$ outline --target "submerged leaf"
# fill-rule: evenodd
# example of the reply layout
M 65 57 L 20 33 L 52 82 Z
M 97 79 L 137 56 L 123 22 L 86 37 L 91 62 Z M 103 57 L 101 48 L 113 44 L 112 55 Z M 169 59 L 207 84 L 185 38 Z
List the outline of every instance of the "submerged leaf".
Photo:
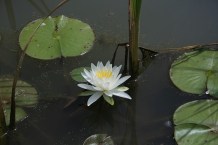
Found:
M 16 106 L 16 122 L 20 121 L 26 118 L 27 116 L 26 112 L 20 107 L 34 107 L 38 102 L 38 94 L 35 88 L 34 88 L 29 84 L 26 82 L 19 80 L 18 79 L 17 84 L 15 96 Z M 12 87 L 13 81 L 12 77 L 1 77 L 0 80 L 0 97 L 4 112 L 6 125 L 9 125 L 10 115 L 10 104 Z
M 191 53 L 186 53 L 179 57 L 172 65 L 170 71 L 170 77 L 172 81 L 177 87 L 183 91 L 190 93 L 199 94 L 203 94 L 206 92 L 213 96 L 218 97 L 218 52 L 216 51 L 206 51 L 198 50 L 200 51 L 189 52 Z
M 175 111 L 174 116 L 174 124 L 176 125 L 175 130 L 175 138 L 178 144 L 181 145 L 199 145 L 203 144 L 210 145 L 217 145 L 218 139 L 218 126 L 217 128 L 218 120 L 218 101 L 214 100 L 198 100 L 200 101 L 195 101 L 187 103 L 181 106 Z
M 106 137 L 108 136 L 105 134 L 96 134 L 94 135 L 93 135 L 87 138 L 83 144 L 84 145 L 114 145 L 114 143 L 110 136 Z
M 15 119 L 16 122 L 24 120 L 26 117 L 27 119 L 27 114 L 26 113 L 22 108 L 18 107 L 16 107 L 16 116 L 15 114 L 16 121 Z M 6 107 L 5 109 L 4 107 L 4 111 L 6 124 L 8 127 L 10 120 L 10 107 Z
M 81 55 L 87 52 L 92 47 L 94 40 L 94 34 L 90 26 L 87 24 L 83 22 L 76 19 L 72 19 L 64 16 L 62 15 L 63 16 L 53 17 L 55 18 L 50 17 L 47 19 L 42 23 L 43 19 L 39 19 L 29 23 L 26 27 L 24 27 L 20 34 L 19 40 L 21 48 L 24 49 L 24 48 L 30 37 L 37 27 L 40 25 L 39 29 L 37 31 L 33 37 L 32 41 L 30 43 L 26 52 L 29 56 L 40 59 L 53 59 L 58 58 L 62 56 L 64 57 L 75 56 Z
M 19 80 L 18 79 L 16 90 L 15 98 L 16 104 L 17 106 L 28 107 L 34 107 L 38 102 L 38 94 L 35 88 L 34 88 L 29 84 L 23 81 Z M 1 102 L 6 105 L 9 104 L 10 104 L 11 95 L 13 80 L 11 77 L 4 77 L 0 78 L 0 94 Z

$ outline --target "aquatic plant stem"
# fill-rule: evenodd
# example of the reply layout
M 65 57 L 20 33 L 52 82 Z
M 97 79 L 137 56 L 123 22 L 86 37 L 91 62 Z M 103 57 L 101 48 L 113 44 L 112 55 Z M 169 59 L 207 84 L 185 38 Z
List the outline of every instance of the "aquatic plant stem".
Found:
M 17 82 L 19 78 L 21 67 L 22 69 L 22 64 L 24 59 L 25 53 L 29 45 L 33 38 L 33 37 L 43 22 L 45 22 L 45 20 L 59 8 L 67 2 L 70 0 L 63 0 L 48 14 L 38 26 L 33 32 L 27 42 L 25 46 L 24 47 L 23 51 L 21 53 L 16 69 L 14 76 L 12 88 L 11 100 L 11 104 L 10 121 L 9 128 L 10 130 L 14 130 L 15 128 L 15 117 L 16 111 L 15 113 L 16 109 L 15 111 L 16 104 L 15 99 L 16 88 Z
M 136 78 L 139 72 L 139 67 L 138 50 L 138 46 L 139 22 L 140 14 L 141 4 L 141 0 L 129 0 L 129 63 L 130 73 L 133 78 Z

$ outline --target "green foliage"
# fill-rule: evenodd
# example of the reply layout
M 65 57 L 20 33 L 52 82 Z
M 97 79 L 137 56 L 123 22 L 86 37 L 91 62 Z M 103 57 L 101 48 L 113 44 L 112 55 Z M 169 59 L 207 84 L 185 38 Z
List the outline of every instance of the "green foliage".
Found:
M 41 25 L 33 37 L 30 43 L 26 52 L 29 56 L 40 59 L 53 59 L 58 58 L 63 56 L 64 57 L 76 56 L 81 55 L 87 52 L 92 47 L 94 40 L 94 34 L 90 26 L 89 25 L 78 20 L 69 18 L 62 15 L 54 18 L 50 17 L 47 19 L 42 23 L 43 19 L 39 19 L 29 23 L 26 27 L 24 27 L 20 34 L 19 40 L 21 48 L 24 49 L 24 48 L 30 37 L 37 27 L 41 24 Z
M 174 116 L 174 124 L 176 125 L 175 130 L 175 138 L 178 144 L 181 145 L 204 145 L 202 144 L 209 145 L 217 145 L 218 141 L 218 126 L 217 128 L 218 120 L 218 101 L 216 100 L 198 100 L 200 101 L 195 101 L 187 103 L 181 106 L 175 111 Z
M 179 57 L 172 65 L 170 71 L 170 77 L 172 81 L 177 87 L 183 91 L 190 93 L 197 94 L 204 94 L 205 92 L 213 96 L 218 97 L 218 52 L 216 51 L 193 51 L 195 52 L 186 53 Z

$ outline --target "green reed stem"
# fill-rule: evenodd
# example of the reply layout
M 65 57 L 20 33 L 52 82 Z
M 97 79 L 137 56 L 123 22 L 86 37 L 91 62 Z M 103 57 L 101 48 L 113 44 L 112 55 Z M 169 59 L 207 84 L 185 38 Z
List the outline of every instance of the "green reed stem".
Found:
M 16 106 L 15 97 L 17 81 L 18 81 L 21 68 L 22 68 L 22 64 L 24 59 L 25 53 L 29 45 L 33 38 L 33 37 L 41 25 L 41 24 L 45 22 L 45 20 L 59 8 L 67 2 L 70 0 L 62 0 L 51 12 L 47 15 L 34 31 L 31 35 L 22 52 L 20 56 L 20 58 L 17 65 L 16 70 L 14 77 L 12 89 L 11 100 L 11 104 L 10 121 L 9 128 L 10 130 L 14 130 L 15 128 L 15 119 L 16 109 L 15 111 Z
M 139 72 L 139 68 L 138 53 L 138 48 L 139 30 L 139 22 L 140 16 L 141 2 L 143 1 L 139 0 L 129 0 L 129 49 L 130 47 L 129 51 L 130 55 L 129 54 L 129 58 L 130 74 L 134 77 L 132 78 L 136 78 Z

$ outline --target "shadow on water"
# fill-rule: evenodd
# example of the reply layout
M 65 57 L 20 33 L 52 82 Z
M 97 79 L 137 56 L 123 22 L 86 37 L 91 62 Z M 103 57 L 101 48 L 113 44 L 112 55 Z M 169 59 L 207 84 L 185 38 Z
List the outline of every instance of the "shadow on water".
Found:
M 80 0 L 65 6 L 64 11 L 60 10 L 61 14 L 78 17 L 93 26 L 96 33 L 96 42 L 92 50 L 83 56 L 72 58 L 67 58 L 62 62 L 58 59 L 50 61 L 39 61 L 27 56 L 24 63 L 21 78 L 34 86 L 39 91 L 40 103 L 33 109 L 26 108 L 29 117 L 18 124 L 16 131 L 8 133 L 7 137 L 9 138 L 7 145 L 77 145 L 81 145 L 85 139 L 91 135 L 101 133 L 105 133 L 112 137 L 117 145 L 176 145 L 173 136 L 173 132 L 172 115 L 177 107 L 186 102 L 191 100 L 195 100 L 198 96 L 192 95 L 179 91 L 172 83 L 169 78 L 169 69 L 172 62 L 179 54 L 168 53 L 160 54 L 155 57 L 149 57 L 155 53 L 147 53 L 143 50 L 142 58 L 146 61 L 141 61 L 141 65 L 146 68 L 139 77 L 137 82 L 128 82 L 130 96 L 134 99 L 131 100 L 115 99 L 115 106 L 111 107 L 101 99 L 90 107 L 86 107 L 87 97 L 81 97 L 77 99 L 77 94 L 81 91 L 77 86 L 77 82 L 72 81 L 69 74 L 72 69 L 82 66 L 89 66 L 91 62 L 104 61 L 110 60 L 117 43 L 127 41 L 127 5 L 125 0 L 117 1 L 113 0 L 109 2 L 97 0 L 89 1 Z M 214 4 L 207 2 L 198 2 L 194 1 L 176 3 L 169 0 L 163 3 L 161 0 L 158 5 L 149 0 L 146 0 L 143 7 L 142 22 L 147 21 L 146 25 L 142 24 L 141 34 L 142 38 L 141 46 L 145 46 L 149 48 L 156 48 L 158 45 L 162 49 L 194 43 L 210 43 L 217 39 L 217 26 L 218 22 L 216 16 L 217 9 Z M 21 0 L 12 2 L 7 0 L 7 6 L 0 5 L 1 9 L 4 13 L 0 14 L 4 20 L 0 25 L 0 75 L 13 74 L 17 59 L 17 53 L 19 49 L 17 42 L 18 34 L 14 29 L 18 30 L 35 17 L 46 14 L 53 3 L 52 1 Z M 115 65 L 124 64 L 123 50 L 118 50 L 117 57 Z M 182 5 L 187 11 L 192 12 L 189 19 L 188 14 L 179 6 Z M 69 107 L 63 108 L 70 100 L 73 102 Z M 25 15 L 16 11 L 25 8 Z M 202 22 L 194 28 L 194 32 L 190 31 L 197 22 Z M 210 11 L 196 11 L 203 7 Z M 205 16 L 205 21 L 200 21 L 200 19 L 202 15 Z M 0 0 L 1 4 L 5 4 L 3 0 Z M 210 17 L 206 17 L 206 12 Z M 22 3 L 21 7 L 18 3 Z M 154 30 L 151 26 L 155 26 Z M 182 22 L 185 22 L 184 27 Z M 196 9 L 192 6 L 195 5 Z

